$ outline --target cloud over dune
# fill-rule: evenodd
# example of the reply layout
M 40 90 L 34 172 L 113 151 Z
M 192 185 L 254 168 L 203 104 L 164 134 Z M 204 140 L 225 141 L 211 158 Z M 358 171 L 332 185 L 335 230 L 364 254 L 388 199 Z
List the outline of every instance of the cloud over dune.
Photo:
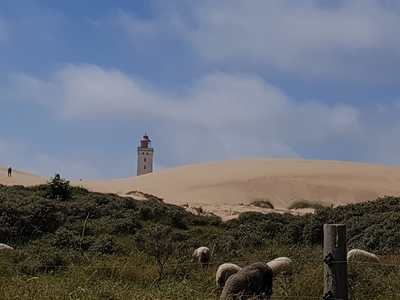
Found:
M 164 121 L 202 127 L 206 129 L 220 131 L 230 131 L 233 126 L 237 126 L 237 131 L 243 130 L 247 132 L 259 127 L 273 136 L 276 131 L 290 135 L 291 130 L 296 135 L 300 133 L 296 128 L 302 128 L 302 131 L 311 131 L 316 137 L 331 134 L 345 134 L 358 123 L 359 109 L 346 105 L 327 105 L 314 101 L 298 103 L 291 99 L 282 91 L 272 86 L 256 75 L 238 74 L 231 74 L 219 72 L 208 74 L 199 79 L 181 93 L 161 92 L 155 87 L 130 77 L 115 69 L 107 70 L 94 65 L 70 65 L 54 74 L 53 79 L 46 80 L 22 74 L 13 74 L 12 85 L 8 91 L 8 95 L 21 99 L 27 98 L 34 99 L 44 106 L 55 108 L 55 112 L 66 120 L 84 118 L 142 117 L 159 118 Z
M 359 108 L 341 104 L 328 105 L 315 101 L 299 103 L 290 98 L 282 91 L 270 85 L 257 75 L 239 74 L 231 74 L 219 72 L 208 74 L 197 80 L 180 93 L 168 93 L 113 69 L 104 69 L 94 65 L 69 65 L 55 73 L 52 79 L 48 80 L 37 78 L 22 74 L 14 74 L 8 94 L 20 99 L 28 98 L 33 99 L 59 116 L 67 123 L 82 119 L 90 119 L 99 122 L 105 119 L 138 118 L 150 120 L 157 120 L 159 129 L 168 127 L 167 137 L 182 150 L 175 155 L 184 157 L 183 153 L 203 152 L 196 157 L 205 160 L 252 156 L 295 157 L 300 156 L 296 148 L 325 142 L 338 137 L 343 139 L 355 137 L 356 132 L 361 126 L 359 117 L 361 113 Z M 249 148 L 238 146 L 241 140 L 254 146 Z M 215 140 L 207 148 L 210 137 Z

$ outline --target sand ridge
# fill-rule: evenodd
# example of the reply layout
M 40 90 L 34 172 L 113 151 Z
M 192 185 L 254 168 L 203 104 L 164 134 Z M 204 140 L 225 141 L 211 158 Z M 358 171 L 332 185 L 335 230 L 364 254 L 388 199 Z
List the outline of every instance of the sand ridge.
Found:
M 249 210 L 264 211 L 268 210 L 252 206 L 251 202 L 256 199 L 267 199 L 273 204 L 276 211 L 285 211 L 294 202 L 300 200 L 318 201 L 322 204 L 335 206 L 372 200 L 387 195 L 396 196 L 400 195 L 400 167 L 372 164 L 337 161 L 297 159 L 282 159 L 251 158 L 195 164 L 162 170 L 144 175 L 115 180 L 87 180 L 77 181 L 71 180 L 72 184 L 83 186 L 93 191 L 113 193 L 124 195 L 129 192 L 138 191 L 158 196 L 166 202 L 191 207 L 201 207 L 205 211 L 212 212 L 225 218 L 237 215 L 237 213 Z M 7 178 L 7 168 L 0 167 L 0 183 L 30 185 L 44 183 L 49 180 L 32 174 L 13 170 L 13 178 Z

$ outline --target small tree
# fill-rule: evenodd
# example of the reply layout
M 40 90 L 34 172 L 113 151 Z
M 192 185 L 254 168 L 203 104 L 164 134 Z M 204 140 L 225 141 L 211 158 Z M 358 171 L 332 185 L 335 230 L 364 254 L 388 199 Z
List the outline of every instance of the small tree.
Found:
M 61 178 L 59 174 L 57 172 L 54 177 L 49 181 L 47 183 L 46 197 L 52 199 L 54 199 L 64 201 L 71 199 L 72 195 L 72 188 L 69 181 L 64 178 Z
M 187 240 L 187 236 L 182 235 L 176 232 L 174 232 L 170 226 L 160 225 L 155 225 L 138 231 L 134 238 L 138 250 L 143 252 L 150 256 L 154 257 L 157 263 L 158 267 L 158 278 L 160 281 L 163 277 L 165 269 L 165 266 L 170 259 L 174 256 L 176 251 L 184 246 L 183 241 Z

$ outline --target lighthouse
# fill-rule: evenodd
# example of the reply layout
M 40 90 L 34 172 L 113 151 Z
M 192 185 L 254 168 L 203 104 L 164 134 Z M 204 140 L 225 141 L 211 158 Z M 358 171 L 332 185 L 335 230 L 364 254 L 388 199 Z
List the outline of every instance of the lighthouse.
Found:
M 146 133 L 141 140 L 140 145 L 137 149 L 137 176 L 153 172 L 153 158 L 154 150 L 151 146 L 151 141 L 148 136 Z

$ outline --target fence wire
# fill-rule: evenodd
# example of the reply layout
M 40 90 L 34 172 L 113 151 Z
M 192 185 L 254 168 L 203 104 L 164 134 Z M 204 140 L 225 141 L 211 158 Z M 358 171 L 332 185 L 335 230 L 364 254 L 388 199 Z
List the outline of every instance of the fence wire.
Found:
M 101 269 L 130 268 L 154 268 L 158 266 L 154 264 L 142 265 L 126 265 L 130 262 L 127 262 L 123 265 L 106 266 L 94 265 L 88 265 L 84 266 L 80 265 L 48 265 L 30 264 L 30 266 L 38 267 L 79 268 L 97 268 Z M 362 261 L 332 261 L 331 264 L 337 264 L 346 263 L 349 265 L 372 265 L 377 266 L 396 267 L 400 267 L 400 264 L 382 263 Z M 188 262 L 182 263 L 176 262 L 178 263 L 169 263 L 163 264 L 163 268 L 170 268 L 178 266 L 194 266 L 200 264 L 199 262 Z M 314 258 L 289 258 L 294 262 L 318 262 L 323 265 L 324 263 L 322 258 L 318 259 Z M 7 266 L 20 266 L 29 261 L 29 259 L 21 263 L 12 263 L 0 262 L 0 265 Z M 240 265 L 245 265 L 252 262 L 247 260 L 245 261 L 228 261 L 232 263 Z M 208 264 L 218 266 L 224 263 L 229 263 L 227 261 L 213 261 Z M 275 261 L 279 261 L 279 259 L 275 259 Z

